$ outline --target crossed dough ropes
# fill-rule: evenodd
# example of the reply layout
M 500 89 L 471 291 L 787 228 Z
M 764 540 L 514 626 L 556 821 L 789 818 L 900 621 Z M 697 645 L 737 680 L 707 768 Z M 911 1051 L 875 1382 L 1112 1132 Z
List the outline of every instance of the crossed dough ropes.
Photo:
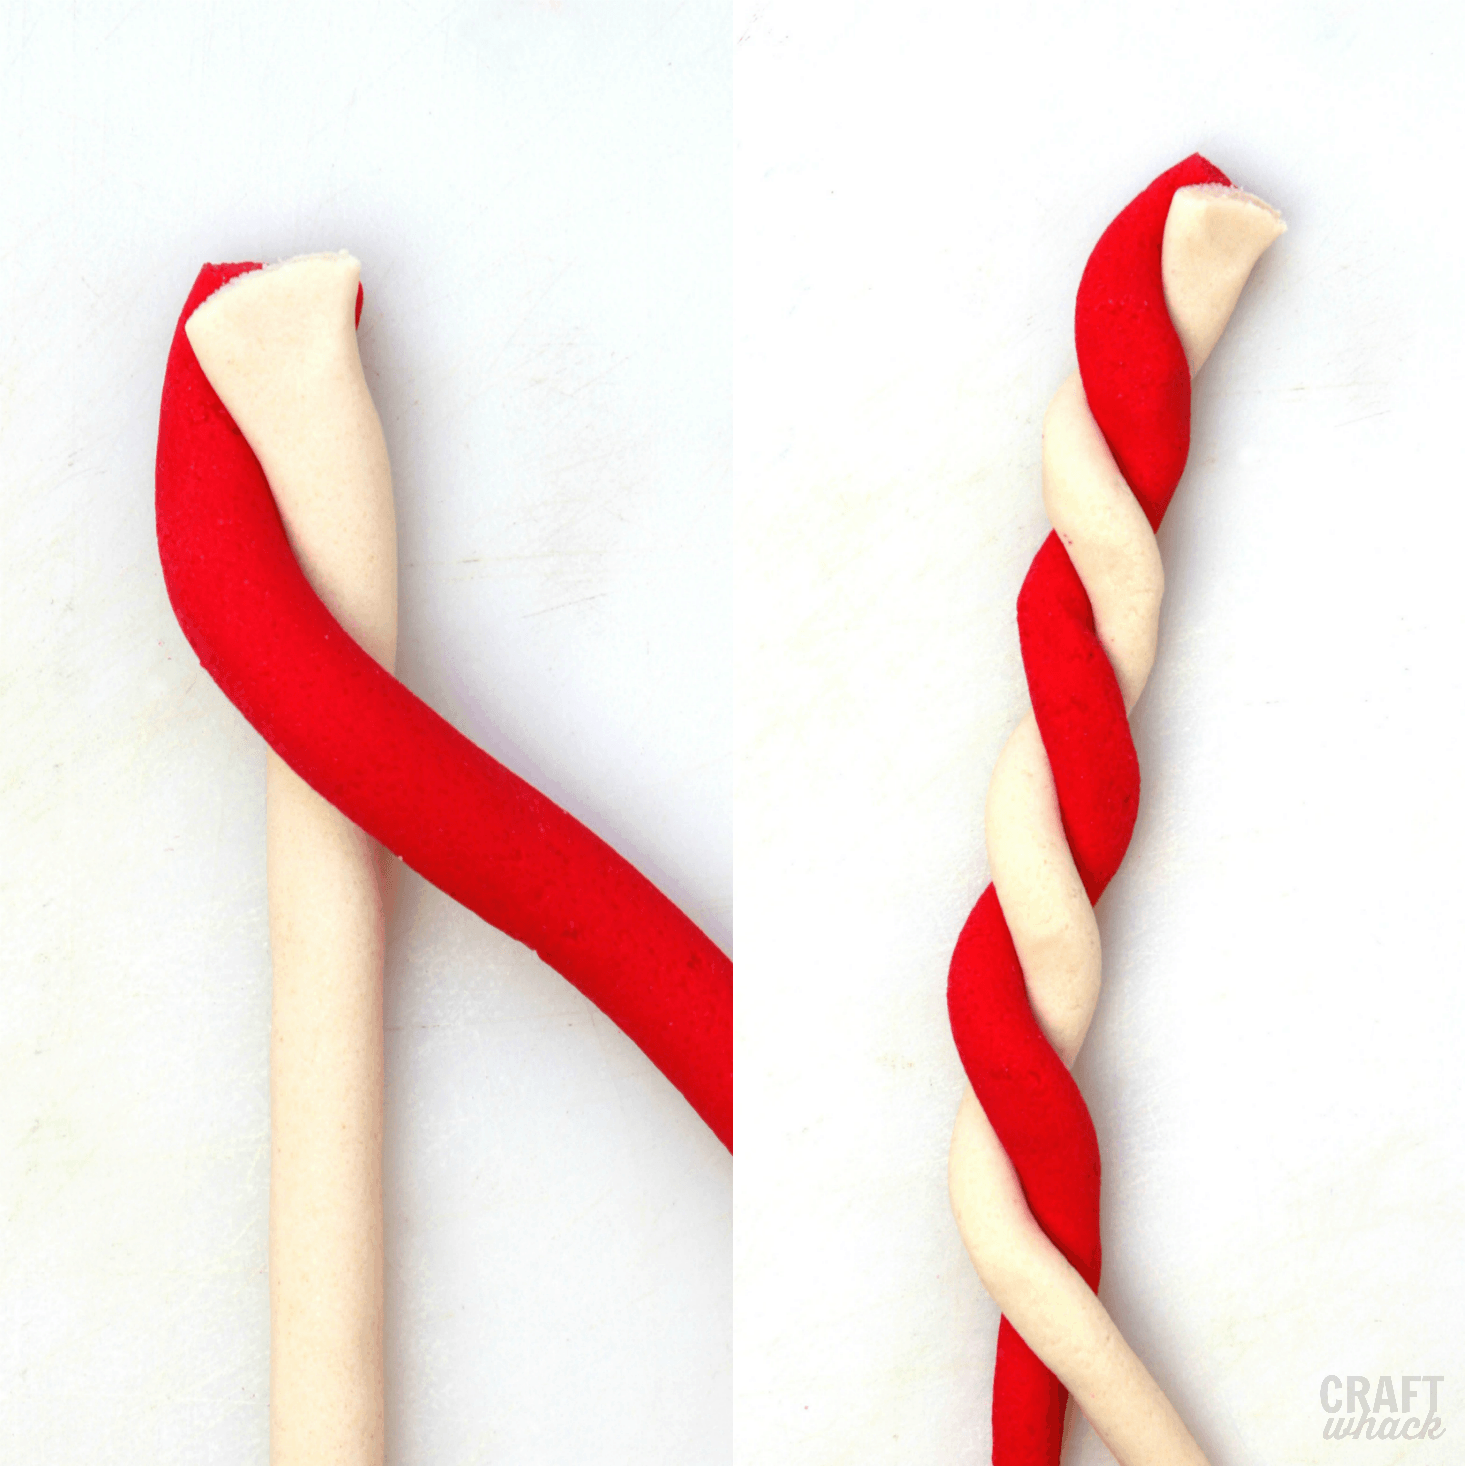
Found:
M 185 326 L 208 298 L 260 265 L 204 266 L 188 298 L 173 341 L 162 393 L 156 480 L 157 531 L 165 582 L 178 622 L 204 667 L 275 752 L 314 790 L 433 884 L 538 954 L 586 995 L 639 1045 L 730 1150 L 732 1142 L 732 970 L 730 960 L 646 878 L 579 822 L 460 734 L 409 691 L 347 632 L 361 633 L 347 615 L 345 629 L 297 564 L 266 476 L 286 471 L 267 420 L 237 425 L 200 366 Z M 330 336 L 313 345 L 331 371 L 360 370 L 353 338 L 353 290 L 336 298 Z M 359 419 L 322 426 L 313 451 L 329 452 L 333 433 L 349 438 L 370 426 Z M 353 394 L 354 412 L 375 412 Z M 255 383 L 267 407 L 270 382 Z M 336 263 L 354 272 L 356 263 L 343 255 Z M 229 349 L 248 350 L 247 334 Z
M 271 1333 L 270 1455 L 276 1466 L 332 1461 L 379 1466 L 384 1447 L 381 1149 L 383 1106 L 382 998 L 385 886 L 372 834 L 473 910 L 536 950 L 622 1026 L 678 1087 L 724 1142 L 731 1146 L 731 964 L 689 920 L 604 843 L 437 718 L 392 677 L 396 636 L 396 568 L 390 466 L 354 339 L 362 302 L 357 262 L 345 253 L 307 257 L 276 266 L 205 266 L 183 311 L 165 378 L 158 450 L 157 521 L 164 575 L 178 619 L 203 664 L 271 745 L 267 775 L 270 928 L 272 964 L 270 1263 Z
M 1183 470 L 1189 446 L 1190 382 L 1218 340 L 1255 262 L 1285 228 L 1276 210 L 1238 189 L 1196 154 L 1157 178 L 1110 224 L 1090 257 L 1079 288 L 1075 330 L 1079 370 L 1061 386 L 1044 417 L 1043 499 L 1054 528 L 1032 563 L 1018 600 L 1019 635 L 1032 706 L 1001 754 L 988 793 L 985 828 L 992 879 L 961 932 L 950 968 L 948 999 L 954 1037 L 970 1084 L 958 1114 L 950 1155 L 951 1202 L 966 1246 L 984 1283 L 1001 1308 L 992 1413 L 994 1466 L 1057 1466 L 1069 1392 L 1122 1466 L 1206 1466 L 1197 1444 L 1099 1303 L 1099 1154 L 1091 1117 L 1069 1072 L 1094 1012 L 1100 981 L 1099 935 L 1092 907 L 1118 868 L 1135 824 L 1140 774 L 1127 719 L 1154 662 L 1163 575 L 1154 536 Z

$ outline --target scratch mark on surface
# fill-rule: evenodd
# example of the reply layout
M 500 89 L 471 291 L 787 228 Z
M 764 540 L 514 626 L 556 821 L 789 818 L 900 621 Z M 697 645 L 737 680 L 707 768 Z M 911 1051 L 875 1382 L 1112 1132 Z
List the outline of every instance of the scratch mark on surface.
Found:
M 541 610 L 525 613 L 520 619 L 528 619 L 605 598 L 610 592 L 602 592 L 596 594 L 541 609 Z

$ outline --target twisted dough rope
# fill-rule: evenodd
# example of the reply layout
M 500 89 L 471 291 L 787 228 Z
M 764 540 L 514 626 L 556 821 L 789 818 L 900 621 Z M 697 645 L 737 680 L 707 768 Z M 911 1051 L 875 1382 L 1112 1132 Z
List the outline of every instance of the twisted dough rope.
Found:
M 465 738 L 403 686 L 348 634 L 309 584 L 291 549 L 261 462 L 202 371 L 185 328 L 194 312 L 223 286 L 259 264 L 205 265 L 187 299 L 172 344 L 162 393 L 156 480 L 157 531 L 165 582 L 178 622 L 204 667 L 276 753 L 316 792 L 440 889 L 535 952 L 579 989 L 639 1045 L 730 1150 L 732 1142 L 732 972 L 730 960 L 646 878 L 584 826 Z
M 993 1393 L 993 1460 L 996 1466 L 1057 1466 L 1068 1391 L 1122 1466 L 1205 1466 L 1205 1457 L 1099 1302 L 1099 1154 L 1091 1118 L 1070 1072 L 1098 1000 L 1099 936 L 1092 906 L 1118 869 L 1138 812 L 1138 766 L 1127 719 L 1153 665 L 1163 576 L 1154 536 L 1183 470 L 1189 444 L 1190 382 L 1219 338 L 1256 260 L 1284 228 L 1276 211 L 1240 190 L 1198 154 L 1160 176 L 1112 222 L 1089 259 L 1079 288 L 1075 332 L 1080 370 L 1061 386 L 1044 418 L 1043 499 L 1054 528 L 1032 563 L 1018 600 L 1019 633 L 1032 706 L 1000 756 L 987 797 L 987 843 L 993 879 L 960 933 L 947 992 L 953 1032 L 970 1084 L 957 1117 L 950 1157 L 951 1202 L 966 1246 L 984 1283 L 1002 1310 Z

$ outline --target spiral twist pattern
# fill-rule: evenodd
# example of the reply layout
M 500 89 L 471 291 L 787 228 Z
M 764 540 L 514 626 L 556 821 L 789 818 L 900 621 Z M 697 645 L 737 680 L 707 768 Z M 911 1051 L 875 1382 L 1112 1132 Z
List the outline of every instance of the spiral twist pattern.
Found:
M 1138 807 L 1139 767 L 1127 719 L 1154 661 L 1163 576 L 1154 535 L 1178 484 L 1189 448 L 1191 380 L 1220 335 L 1255 261 L 1284 228 L 1275 210 L 1239 190 L 1197 154 L 1161 175 L 1112 222 L 1088 260 L 1078 292 L 1075 330 L 1079 370 L 1059 389 L 1044 419 L 1043 498 L 1054 528 L 1035 558 L 1018 597 L 1018 629 L 1032 707 L 1000 756 L 987 799 L 987 841 L 992 878 L 963 928 L 951 963 L 948 997 L 953 1034 L 970 1083 L 953 1135 L 950 1184 L 957 1221 L 979 1274 L 1001 1308 L 992 1412 L 994 1466 L 1057 1466 L 1069 1392 L 1123 1466 L 1205 1466 L 1199 1447 L 1098 1301 L 1100 1156 L 1092 1120 L 1070 1071 L 1100 991 L 1100 942 L 1093 906 L 1116 872 L 1131 838 Z

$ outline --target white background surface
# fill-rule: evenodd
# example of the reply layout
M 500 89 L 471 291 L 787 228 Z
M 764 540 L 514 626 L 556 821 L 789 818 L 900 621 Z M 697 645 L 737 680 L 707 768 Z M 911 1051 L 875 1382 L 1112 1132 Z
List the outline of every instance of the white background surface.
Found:
M 361 349 L 395 466 L 401 556 L 402 676 L 458 726 L 561 801 L 662 883 L 726 947 L 732 936 L 731 83 L 729 16 L 718 4 L 375 4 L 359 7 L 6 4 L 0 58 L 0 622 L 4 628 L 0 1047 L 0 1456 L 11 1462 L 262 1462 L 266 1456 L 267 953 L 261 743 L 198 668 L 167 608 L 153 540 L 152 465 L 163 364 L 179 310 L 200 264 L 348 246 L 363 262 Z M 402 884 L 388 961 L 387 1303 L 389 1461 L 441 1463 L 728 1462 L 731 1451 L 731 1166 L 724 1150 L 631 1044 L 540 963 L 410 876 Z
M 1025 707 L 1013 609 L 1020 581 L 1046 530 L 1039 495 L 1039 426 L 1049 396 L 1072 367 L 1072 302 L 1085 257 L 1109 219 L 1153 176 L 1195 149 L 1284 210 L 1292 229 L 1263 262 L 1196 390 L 1192 462 L 1160 536 L 1169 582 L 1157 666 L 1133 720 L 1144 781 L 1139 824 L 1125 865 L 1100 906 L 1107 985 L 1077 1070 L 1104 1154 L 1105 1300 L 1217 1466 L 1340 1459 L 1446 1466 L 1465 1432 L 1460 1083 L 1464 781 L 1458 747 L 1465 672 L 1458 423 L 1465 302 L 1459 259 L 1460 19 L 1445 6 L 741 6 L 736 106 L 742 750 L 738 803 L 737 1460 L 747 1464 L 985 1462 L 996 1317 L 963 1253 L 945 1201 L 945 1151 L 962 1083 L 944 1012 L 945 969 L 959 928 L 986 879 L 981 803 L 999 748 Z M 1323 1442 L 1319 1383 L 1329 1374 L 1443 1374 L 1444 1437 L 1432 1445 Z M 1109 1459 L 1085 1427 L 1067 1460 Z
M 1194 147 L 1284 209 L 1293 229 L 1264 262 L 1197 390 L 1192 465 L 1160 537 L 1170 582 L 1158 666 L 1134 720 L 1145 785 L 1135 844 L 1101 909 L 1107 988 L 1078 1070 L 1105 1154 L 1105 1299 L 1215 1463 L 1321 1460 L 1323 1374 L 1443 1373 L 1447 1444 L 1461 1419 L 1461 869 L 1459 459 L 1453 444 L 1464 316 L 1453 181 L 1461 25 L 1444 7 L 1242 7 L 1227 18 L 1134 4 L 1117 23 L 1069 5 L 974 22 L 962 7 L 743 6 L 738 15 L 737 231 L 729 206 L 729 31 L 717 6 L 376 6 L 337 23 L 277 7 L 212 20 L 196 7 L 5 8 L 0 113 L 0 623 L 4 629 L 0 1077 L 0 1437 L 15 1460 L 264 1460 L 267 967 L 260 745 L 196 667 L 166 608 L 151 535 L 151 459 L 166 342 L 198 263 L 348 245 L 364 260 L 362 346 L 399 486 L 404 678 L 460 726 L 586 818 L 731 943 L 734 501 L 739 504 L 739 855 L 738 1459 L 743 1463 L 982 1462 L 995 1317 L 961 1250 L 944 1200 L 945 1145 L 962 1080 L 944 1021 L 945 962 L 985 874 L 979 819 L 988 774 L 1024 700 L 1011 606 L 1039 540 L 1038 423 L 1071 358 L 1072 292 L 1093 239 L 1139 186 Z M 402 1462 L 726 1462 L 731 1414 L 730 1167 L 720 1148 L 627 1043 L 540 965 L 408 877 L 389 965 L 389 1459 Z M 1350 1444 L 1351 1459 L 1443 1466 L 1449 1450 Z M 729 342 L 736 338 L 739 478 L 729 485 Z M 1085 1431 L 1070 1459 L 1106 1459 Z

